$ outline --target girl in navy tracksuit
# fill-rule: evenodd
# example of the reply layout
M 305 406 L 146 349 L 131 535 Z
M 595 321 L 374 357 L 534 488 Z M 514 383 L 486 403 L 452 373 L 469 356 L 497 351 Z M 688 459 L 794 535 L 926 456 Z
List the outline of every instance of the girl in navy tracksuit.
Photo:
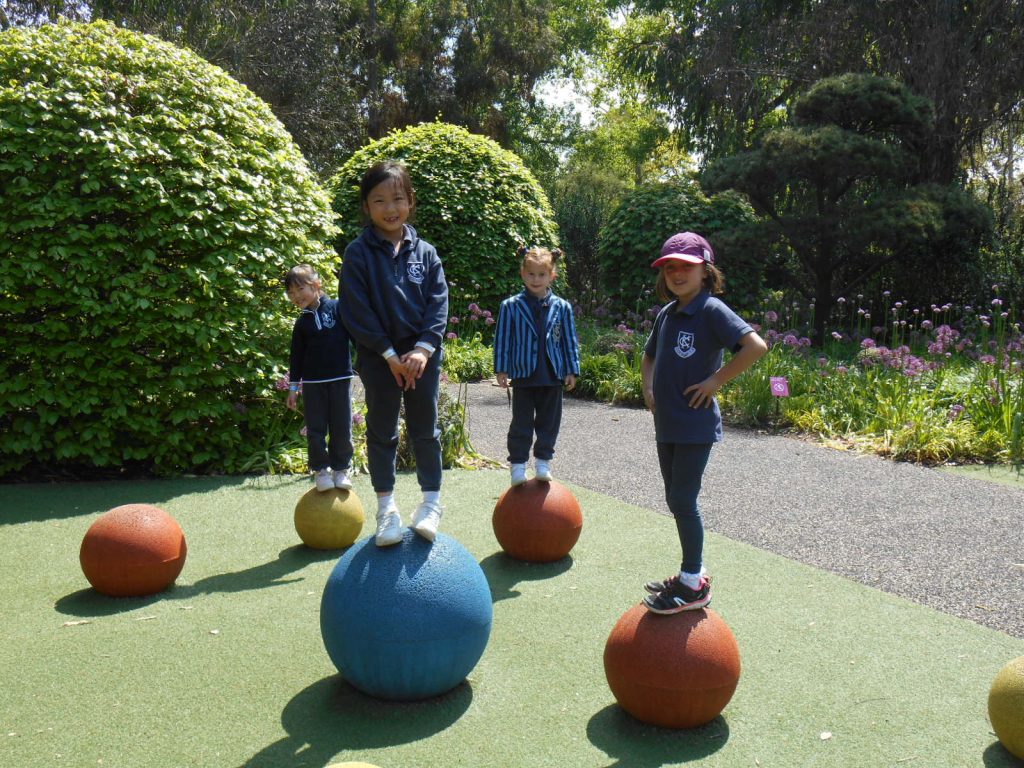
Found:
M 711 245 L 697 233 L 683 232 L 668 239 L 651 267 L 660 268 L 656 285 L 659 298 L 667 302 L 659 314 L 646 344 L 641 367 L 645 402 L 654 415 L 657 450 L 668 506 L 674 517 L 683 555 L 680 571 L 667 578 L 646 583 L 647 596 L 644 601 L 650 611 L 665 614 L 702 608 L 711 601 L 710 580 L 704 573 L 702 557 L 704 530 L 697 499 L 713 443 L 722 440 L 721 414 L 714 394 L 725 384 L 753 365 L 767 349 L 759 335 L 715 295 L 722 292 L 723 277 L 715 265 Z M 735 353 L 723 367 L 723 352 L 727 349 Z
M 572 307 L 568 302 L 554 294 L 550 287 L 557 274 L 555 265 L 562 251 L 523 246 L 517 253 L 522 258 L 520 272 L 525 290 L 501 302 L 494 343 L 494 367 L 498 384 L 504 388 L 513 386 L 512 419 L 507 438 L 512 486 L 526 483 L 526 467 L 532 442 L 536 479 L 547 482 L 552 479 L 550 466 L 561 421 L 563 387 L 572 390 L 581 369 Z
M 295 410 L 301 384 L 307 435 L 309 468 L 314 472 L 317 490 L 324 491 L 334 488 L 348 489 L 352 487 L 348 474 L 353 453 L 351 438 L 351 410 L 350 391 L 352 375 L 349 337 L 340 319 L 337 300 L 330 299 L 323 293 L 319 277 L 311 265 L 303 264 L 292 268 L 283 280 L 288 299 L 301 310 L 292 330 L 287 406 Z
M 418 482 L 424 497 L 412 516 L 412 529 L 432 542 L 443 511 L 440 501 L 442 459 L 437 416 L 443 337 L 448 317 L 448 290 L 440 260 L 433 246 L 418 237 L 416 231 L 406 223 L 415 208 L 415 197 L 408 172 L 399 162 L 378 162 L 364 174 L 360 186 L 363 214 L 370 224 L 347 246 L 339 275 L 343 322 L 356 343 L 356 367 L 365 388 L 368 465 L 371 481 L 378 498 L 376 542 L 379 547 L 398 543 L 403 536 L 401 517 L 393 496 L 399 435 L 400 409 L 404 400 L 407 435 L 414 452 Z

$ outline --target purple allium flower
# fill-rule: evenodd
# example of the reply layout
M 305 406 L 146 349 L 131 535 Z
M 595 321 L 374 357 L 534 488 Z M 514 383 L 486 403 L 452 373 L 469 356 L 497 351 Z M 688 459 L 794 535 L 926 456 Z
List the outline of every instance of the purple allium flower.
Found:
M 359 426 L 365 422 L 365 418 L 362 413 L 358 412 L 354 412 L 352 416 L 352 424 Z
M 778 314 L 774 311 L 770 310 L 766 312 L 764 316 L 767 323 L 775 323 L 778 319 Z
M 869 337 L 862 340 L 861 344 L 860 346 L 864 349 L 872 348 L 876 346 L 876 343 L 874 339 Z
M 282 391 L 288 389 L 290 385 L 289 375 L 285 374 L 284 376 L 276 381 L 274 385 L 275 389 Z
M 488 325 L 493 325 L 496 321 L 492 318 L 494 317 L 486 316 L 485 320 L 485 324 Z
M 457 333 L 453 332 L 448 332 L 446 335 L 446 339 L 453 340 L 453 339 L 457 339 L 458 337 Z
M 842 334 L 834 330 L 831 334 L 832 338 L 837 341 L 841 341 L 842 339 Z

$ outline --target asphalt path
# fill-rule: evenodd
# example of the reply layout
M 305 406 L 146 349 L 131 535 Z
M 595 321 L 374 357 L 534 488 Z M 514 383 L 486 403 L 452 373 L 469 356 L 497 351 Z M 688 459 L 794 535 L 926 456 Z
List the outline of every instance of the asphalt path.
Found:
M 1024 489 L 854 452 L 838 450 L 792 437 L 726 427 L 724 440 L 713 449 L 699 500 L 708 530 L 1024 639 Z M 555 477 L 653 511 L 668 514 L 655 449 L 653 422 L 650 412 L 566 397 L 553 470 Z M 468 385 L 468 420 L 472 444 L 480 454 L 504 461 L 510 412 L 505 392 L 489 381 Z

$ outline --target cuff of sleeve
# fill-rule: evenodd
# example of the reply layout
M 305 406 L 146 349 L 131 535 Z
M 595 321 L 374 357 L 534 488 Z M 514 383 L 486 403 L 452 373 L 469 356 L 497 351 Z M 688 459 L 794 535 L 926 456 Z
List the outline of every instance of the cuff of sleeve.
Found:
M 433 355 L 436 349 L 435 347 L 427 342 L 423 341 L 418 341 L 415 346 L 426 350 L 431 357 Z
M 383 356 L 384 360 L 388 360 L 392 357 L 396 356 L 397 354 L 393 347 L 389 347 L 388 349 L 384 351 Z

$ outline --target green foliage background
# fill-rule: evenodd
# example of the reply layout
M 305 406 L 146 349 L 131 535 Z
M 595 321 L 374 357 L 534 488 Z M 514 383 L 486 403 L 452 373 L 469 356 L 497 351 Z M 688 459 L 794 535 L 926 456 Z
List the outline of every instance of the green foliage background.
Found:
M 473 301 L 485 307 L 497 307 L 502 299 L 522 289 L 516 248 L 522 243 L 554 247 L 557 243 L 557 231 L 549 202 L 538 182 L 517 156 L 492 141 L 456 126 L 442 123 L 426 123 L 390 134 L 354 153 L 328 184 L 342 231 L 335 244 L 340 255 L 346 244 L 361 232 L 362 222 L 359 183 L 364 172 L 377 161 L 392 159 L 406 164 L 416 193 L 416 210 L 412 223 L 422 237 L 437 247 L 451 291 L 451 312 L 460 313 Z
M 760 289 L 764 268 L 756 245 L 745 235 L 754 218 L 751 208 L 737 195 L 728 192 L 708 197 L 693 179 L 683 177 L 669 181 L 646 184 L 626 194 L 601 231 L 598 252 L 603 281 L 609 296 L 616 298 L 620 310 L 644 310 L 658 300 L 651 294 L 656 276 L 650 265 L 659 255 L 662 244 L 673 234 L 684 231 L 694 231 L 706 237 L 715 251 L 716 263 L 726 276 L 726 294 L 731 303 L 750 306 Z
M 254 437 L 266 438 L 267 422 L 282 405 L 268 396 L 285 355 L 292 313 L 283 298 L 280 278 L 291 263 L 305 259 L 329 269 L 334 257 L 326 243 L 334 233 L 328 199 L 289 136 L 263 102 L 223 72 L 186 50 L 100 22 L 8 30 L 0 34 L 0 318 L 5 335 L 0 374 L 0 475 L 29 465 L 120 467 L 135 465 L 160 472 L 212 469 L 231 471 L 241 465 Z

